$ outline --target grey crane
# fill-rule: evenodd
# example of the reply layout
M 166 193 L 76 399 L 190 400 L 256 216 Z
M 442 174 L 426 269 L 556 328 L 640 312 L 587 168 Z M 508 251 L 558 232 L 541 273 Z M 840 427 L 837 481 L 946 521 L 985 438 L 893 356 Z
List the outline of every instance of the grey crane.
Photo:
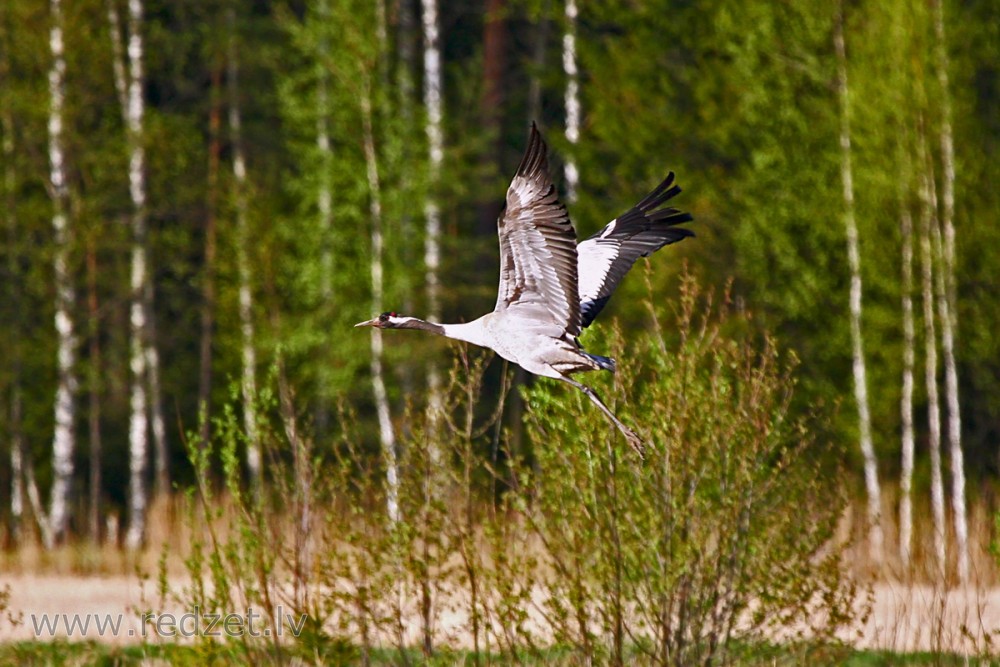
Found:
M 563 381 L 583 391 L 617 427 L 641 457 L 644 445 L 640 437 L 608 408 L 593 389 L 569 377 L 573 373 L 595 370 L 615 371 L 615 360 L 584 351 L 577 338 L 594 320 L 637 259 L 694 234 L 688 229 L 676 226 L 694 219 L 689 213 L 661 206 L 680 192 L 672 173 L 639 203 L 607 224 L 600 232 L 579 243 L 565 207 L 559 201 L 548 170 L 547 148 L 536 126 L 532 123 L 527 149 L 508 190 L 505 205 L 498 220 L 501 268 L 497 301 L 493 312 L 467 323 L 441 324 L 388 312 L 356 325 L 390 329 L 418 329 L 485 347 L 534 374 Z

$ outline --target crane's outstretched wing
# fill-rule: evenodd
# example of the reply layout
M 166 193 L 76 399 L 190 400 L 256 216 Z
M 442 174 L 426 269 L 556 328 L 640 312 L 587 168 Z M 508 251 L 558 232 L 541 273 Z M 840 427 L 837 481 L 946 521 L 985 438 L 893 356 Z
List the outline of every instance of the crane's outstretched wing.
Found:
M 682 189 L 675 184 L 672 171 L 664 181 L 637 205 L 608 224 L 599 232 L 577 245 L 581 328 L 589 326 L 605 305 L 622 279 L 639 257 L 647 256 L 664 246 L 694 235 L 689 229 L 674 226 L 694 219 L 691 215 L 673 208 L 657 208 L 679 193 Z
M 499 289 L 495 312 L 512 311 L 539 325 L 556 325 L 571 336 L 577 336 L 581 330 L 577 270 L 576 235 L 565 208 L 558 200 L 554 186 L 548 172 L 546 145 L 533 122 L 526 152 L 508 190 L 504 209 L 498 220 L 501 265 Z

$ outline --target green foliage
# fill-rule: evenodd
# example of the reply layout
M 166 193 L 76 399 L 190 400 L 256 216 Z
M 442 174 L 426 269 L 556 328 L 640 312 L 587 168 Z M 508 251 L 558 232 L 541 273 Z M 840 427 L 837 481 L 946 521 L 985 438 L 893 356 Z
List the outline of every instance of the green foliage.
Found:
M 558 641 L 573 645 L 590 658 L 621 663 L 632 645 L 656 664 L 715 664 L 740 659 L 740 643 L 753 646 L 778 633 L 824 639 L 853 619 L 854 587 L 843 582 L 839 550 L 833 544 L 833 531 L 846 503 L 840 468 L 824 469 L 816 460 L 810 421 L 791 412 L 794 361 L 783 360 L 773 339 L 756 342 L 745 334 L 745 323 L 727 316 L 728 297 L 717 306 L 688 279 L 675 319 L 654 308 L 655 332 L 618 347 L 619 371 L 612 388 L 621 413 L 629 414 L 649 443 L 645 462 L 637 459 L 603 418 L 582 397 L 539 382 L 529 390 L 531 434 L 536 443 L 537 471 L 522 470 L 522 483 L 530 492 L 527 517 L 552 568 L 544 578 L 546 619 Z
M 195 536 L 184 562 L 191 584 L 174 591 L 161 575 L 161 595 L 185 608 L 225 614 L 234 609 L 258 609 L 272 629 L 288 619 L 267 613 L 278 608 L 307 617 L 304 633 L 270 638 L 196 638 L 196 650 L 208 660 L 235 651 L 246 660 L 375 659 L 379 647 L 421 648 L 426 656 L 466 646 L 476 656 L 494 653 L 505 660 L 541 655 L 552 643 L 563 648 L 568 665 L 580 660 L 672 664 L 754 661 L 773 637 L 824 643 L 853 618 L 854 586 L 845 581 L 834 532 L 846 498 L 839 467 L 824 467 L 814 453 L 810 420 L 790 414 L 794 363 L 783 359 L 772 339 L 756 341 L 748 324 L 686 280 L 676 318 L 653 307 L 654 333 L 632 340 L 627 354 L 618 335 L 609 336 L 621 368 L 610 391 L 650 444 L 647 460 L 639 460 L 599 412 L 575 393 L 542 381 L 525 391 L 535 460 L 512 455 L 500 422 L 502 403 L 494 410 L 482 404 L 486 357 L 460 348 L 450 377 L 443 416 L 409 413 L 394 486 L 380 460 L 360 451 L 356 416 L 344 410 L 338 416 L 337 437 L 330 447 L 316 448 L 304 434 L 294 410 L 293 393 L 279 366 L 258 404 L 268 474 L 258 488 L 246 488 L 240 465 L 244 436 L 234 399 L 217 420 L 215 444 L 189 449 L 197 480 L 187 520 Z M 395 489 L 402 519 L 392 522 L 384 506 Z M 223 471 L 221 490 L 212 482 L 211 463 L 217 456 Z

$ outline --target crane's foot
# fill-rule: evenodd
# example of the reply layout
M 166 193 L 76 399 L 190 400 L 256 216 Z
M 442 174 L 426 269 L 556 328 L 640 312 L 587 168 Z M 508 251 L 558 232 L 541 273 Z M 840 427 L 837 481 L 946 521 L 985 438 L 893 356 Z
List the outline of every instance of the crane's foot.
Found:
M 645 451 L 646 447 L 644 441 L 635 433 L 630 428 L 623 426 L 622 431 L 625 436 L 628 443 L 636 453 L 641 460 L 645 461 Z

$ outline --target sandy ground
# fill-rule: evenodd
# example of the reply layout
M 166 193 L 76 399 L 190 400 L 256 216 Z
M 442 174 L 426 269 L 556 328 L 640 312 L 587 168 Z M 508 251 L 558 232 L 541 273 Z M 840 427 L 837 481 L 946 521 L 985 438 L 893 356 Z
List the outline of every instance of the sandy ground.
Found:
M 9 586 L 8 610 L 0 618 L 0 641 L 63 638 L 97 640 L 117 644 L 128 644 L 151 638 L 157 628 L 140 622 L 139 614 L 147 609 L 156 612 L 162 633 L 181 634 L 192 627 L 193 615 L 175 605 L 159 609 L 153 582 L 146 582 L 145 588 L 136 577 L 92 577 L 45 575 L 0 575 L 0 590 Z M 872 589 L 871 613 L 865 622 L 843 633 L 843 639 L 853 646 L 897 651 L 942 650 L 971 654 L 996 653 L 1000 646 L 1000 587 L 988 590 L 960 589 L 943 593 L 930 587 L 878 584 Z M 442 634 L 461 641 L 463 619 L 453 613 L 442 619 Z M 994 638 L 992 651 L 987 648 L 988 636 Z M 223 619 L 216 629 L 221 631 Z

